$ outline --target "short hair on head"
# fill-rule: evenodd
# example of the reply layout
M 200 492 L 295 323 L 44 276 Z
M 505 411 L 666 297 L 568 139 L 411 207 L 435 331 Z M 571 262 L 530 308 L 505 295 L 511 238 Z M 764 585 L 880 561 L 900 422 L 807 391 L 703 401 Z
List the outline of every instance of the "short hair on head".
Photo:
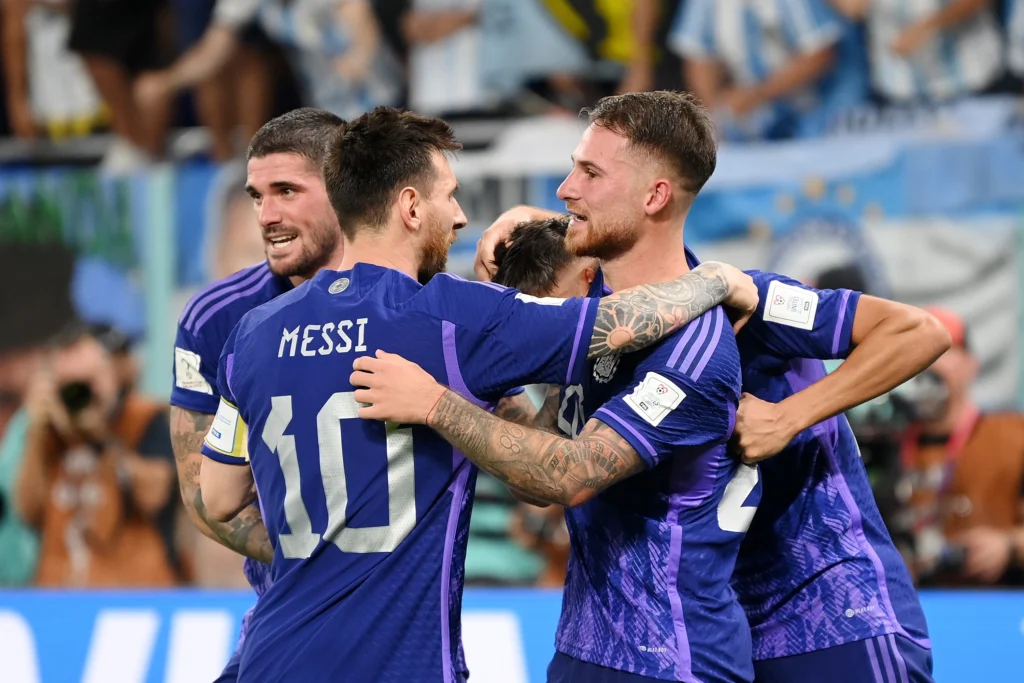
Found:
M 717 150 L 714 125 L 706 110 L 693 94 L 671 91 L 654 91 L 604 97 L 593 108 L 584 110 L 590 124 L 604 127 L 626 138 L 632 146 L 653 155 L 668 164 L 685 182 L 684 190 L 696 195 L 715 171 Z
M 387 223 L 396 193 L 403 187 L 412 186 L 425 193 L 431 191 L 436 175 L 432 154 L 456 152 L 461 148 L 452 129 L 445 121 L 390 107 L 379 107 L 354 120 L 346 126 L 344 133 L 336 137 L 330 146 L 324 166 L 324 177 L 329 199 L 345 235 L 351 239 L 360 225 L 380 229 Z
M 494 260 L 497 268 L 493 282 L 512 288 L 533 296 L 544 296 L 554 289 L 559 272 L 575 258 L 566 248 L 565 240 L 568 224 L 568 216 L 549 219 L 529 221 L 518 224 L 509 237 L 508 243 L 499 243 L 495 249 Z
M 247 160 L 266 157 L 273 154 L 284 153 L 296 154 L 304 158 L 319 171 L 322 167 L 330 143 L 345 124 L 345 120 L 325 110 L 305 107 L 290 111 L 269 121 L 258 130 L 251 140 L 247 152 Z

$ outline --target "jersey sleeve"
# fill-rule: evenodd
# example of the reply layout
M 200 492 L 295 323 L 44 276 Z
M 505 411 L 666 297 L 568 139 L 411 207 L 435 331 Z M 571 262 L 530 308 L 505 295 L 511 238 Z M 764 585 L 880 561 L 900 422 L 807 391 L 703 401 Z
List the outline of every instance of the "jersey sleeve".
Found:
M 689 0 L 680 4 L 667 37 L 667 44 L 677 56 L 699 59 L 710 59 L 716 57 L 715 24 L 715 0 Z
M 210 339 L 198 338 L 186 329 L 184 325 L 179 323 L 176 336 L 173 367 L 173 385 L 170 400 L 171 405 L 206 414 L 216 413 L 220 396 L 217 389 L 217 369 L 222 347 L 210 343 Z
M 733 429 L 739 393 L 739 359 L 733 348 L 716 349 L 712 343 L 702 347 L 700 340 L 683 338 L 679 343 L 683 353 L 674 353 L 667 364 L 663 354 L 655 353 L 639 364 L 629 385 L 599 408 L 592 416 L 610 427 L 629 443 L 651 468 L 668 458 L 700 454 L 708 448 L 726 443 Z M 692 354 L 686 349 L 687 345 L 696 351 Z
M 757 271 L 747 271 L 758 287 L 759 299 L 757 311 L 740 334 L 753 334 L 761 344 L 779 356 L 785 358 L 811 358 L 823 360 L 845 358 L 852 349 L 852 330 L 860 293 L 850 289 L 819 290 L 782 275 Z
M 445 352 L 453 357 L 467 388 L 474 396 L 492 400 L 524 384 L 576 384 L 585 372 L 588 351 L 599 301 L 586 298 L 561 299 L 532 297 L 500 286 L 441 276 L 434 279 L 444 281 L 435 287 L 433 281 L 423 291 L 435 290 L 430 297 L 435 314 L 442 318 Z
M 232 332 L 220 359 L 218 375 L 219 404 L 214 419 L 206 436 L 201 450 L 204 456 L 225 464 L 240 465 L 248 465 L 247 439 L 248 435 L 247 426 L 241 414 L 240 408 L 231 389 L 234 360 L 235 331 Z

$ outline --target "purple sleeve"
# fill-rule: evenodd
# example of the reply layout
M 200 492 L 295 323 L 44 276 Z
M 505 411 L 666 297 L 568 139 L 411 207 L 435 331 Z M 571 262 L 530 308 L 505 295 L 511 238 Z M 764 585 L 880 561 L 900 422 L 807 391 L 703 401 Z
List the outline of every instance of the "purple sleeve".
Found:
M 422 305 L 434 315 L 443 319 L 443 342 L 448 353 L 455 353 L 468 389 L 476 396 L 491 401 L 524 384 L 577 384 L 587 368 L 587 356 L 599 301 L 585 298 L 561 299 L 538 299 L 495 285 L 465 281 L 452 277 L 439 276 L 422 290 L 430 296 Z
M 208 414 L 216 413 L 220 397 L 217 386 L 217 368 L 222 346 L 210 338 L 210 328 L 204 328 L 201 336 L 194 335 L 179 324 L 176 336 L 172 371 L 174 380 L 169 404 L 185 409 Z
M 851 290 L 819 290 L 782 275 L 757 271 L 748 271 L 757 284 L 760 299 L 756 313 L 744 329 L 744 333 L 754 335 L 763 346 L 782 358 L 838 359 L 846 357 L 852 349 L 851 342 L 854 318 L 861 293 Z
M 703 453 L 707 448 L 725 443 L 732 431 L 739 392 L 738 361 L 733 350 L 716 351 L 711 344 L 703 345 L 692 337 L 684 338 L 677 344 L 666 344 L 664 352 L 653 354 L 637 367 L 631 382 L 624 390 L 600 407 L 592 416 L 609 426 L 628 442 L 651 468 L 668 458 Z M 682 353 L 673 353 L 667 364 L 663 356 L 676 346 L 681 347 Z M 686 345 L 697 351 L 689 363 Z

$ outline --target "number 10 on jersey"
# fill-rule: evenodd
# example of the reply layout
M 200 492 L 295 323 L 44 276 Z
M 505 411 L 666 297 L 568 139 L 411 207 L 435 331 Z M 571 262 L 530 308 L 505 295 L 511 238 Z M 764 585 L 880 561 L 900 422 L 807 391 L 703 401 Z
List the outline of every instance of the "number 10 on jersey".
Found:
M 358 405 L 352 392 L 339 392 L 332 395 L 316 415 L 319 472 L 326 500 L 327 520 L 326 528 L 321 535 L 313 531 L 308 509 L 302 497 L 300 466 L 294 436 L 286 434 L 293 417 L 291 396 L 276 396 L 271 399 L 272 407 L 262 433 L 264 444 L 277 455 L 285 485 L 284 514 L 290 533 L 279 534 L 279 544 L 283 557 L 290 559 L 309 558 L 321 539 L 333 543 L 342 551 L 348 553 L 393 552 L 416 524 L 415 491 L 415 476 L 412 429 L 407 428 L 397 429 L 386 425 L 387 479 L 389 524 L 382 526 L 352 528 L 348 526 L 347 509 L 350 494 L 345 470 L 342 440 L 343 423 L 347 420 L 358 420 Z

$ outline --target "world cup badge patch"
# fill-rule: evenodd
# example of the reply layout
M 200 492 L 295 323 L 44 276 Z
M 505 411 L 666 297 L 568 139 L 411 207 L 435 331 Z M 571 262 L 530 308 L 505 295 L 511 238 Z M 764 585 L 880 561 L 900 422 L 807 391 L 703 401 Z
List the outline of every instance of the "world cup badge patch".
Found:
M 596 381 L 600 383 L 606 383 L 610 381 L 614 375 L 620 359 L 618 355 L 610 355 L 598 359 L 594 366 L 593 372 L 593 376 Z

